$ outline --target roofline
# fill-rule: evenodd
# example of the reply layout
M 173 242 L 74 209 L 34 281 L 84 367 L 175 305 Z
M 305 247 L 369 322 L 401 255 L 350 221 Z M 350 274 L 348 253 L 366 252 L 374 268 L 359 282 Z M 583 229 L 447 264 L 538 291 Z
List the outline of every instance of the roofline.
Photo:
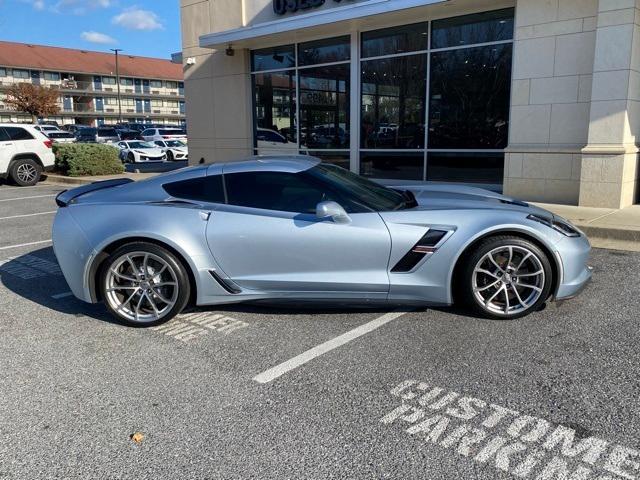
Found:
M 356 20 L 371 16 L 439 3 L 443 3 L 450 0 L 367 0 L 367 1 L 299 15 L 229 30 L 221 32 L 202 35 L 199 39 L 199 47 L 204 48 L 216 48 L 239 42 L 277 34 L 292 32 L 301 29 L 326 25 L 339 22 Z

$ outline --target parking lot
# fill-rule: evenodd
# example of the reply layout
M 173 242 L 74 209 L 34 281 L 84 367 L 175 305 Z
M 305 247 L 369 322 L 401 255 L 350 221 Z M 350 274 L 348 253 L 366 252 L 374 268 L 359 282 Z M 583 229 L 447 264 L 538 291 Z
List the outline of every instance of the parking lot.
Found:
M 102 305 L 87 305 L 70 296 L 49 242 L 58 186 L 22 188 L 0 185 L 0 478 L 254 478 L 597 479 L 640 478 L 640 393 L 639 370 L 640 254 L 602 250 L 593 251 L 594 281 L 580 297 L 521 320 L 509 322 L 478 320 L 451 309 L 408 311 L 299 308 L 249 305 L 191 310 L 169 324 L 151 329 L 126 328 L 112 322 Z

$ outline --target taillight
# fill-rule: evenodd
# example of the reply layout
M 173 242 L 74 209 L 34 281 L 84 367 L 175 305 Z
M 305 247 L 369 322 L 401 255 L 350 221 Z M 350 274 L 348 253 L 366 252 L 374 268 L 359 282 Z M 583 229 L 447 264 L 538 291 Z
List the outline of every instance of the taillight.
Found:
M 47 140 L 43 142 L 46 147 L 48 148 L 52 148 L 53 142 L 52 140 Z

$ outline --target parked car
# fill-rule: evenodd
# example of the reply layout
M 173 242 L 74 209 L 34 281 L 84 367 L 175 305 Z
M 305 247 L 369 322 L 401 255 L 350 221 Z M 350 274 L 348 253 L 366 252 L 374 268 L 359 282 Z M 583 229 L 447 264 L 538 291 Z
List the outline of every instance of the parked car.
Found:
M 186 132 L 180 128 L 165 127 L 163 128 L 151 128 L 147 129 L 142 132 L 142 136 L 146 141 L 165 140 L 171 139 L 180 140 L 186 140 Z
M 118 137 L 119 135 L 120 140 L 144 140 L 139 131 L 127 129 L 117 129 Z
M 47 134 L 48 138 L 54 141 L 54 143 L 76 143 L 76 138 L 74 134 L 70 132 L 64 131 L 59 131 L 57 132 L 51 132 Z
M 146 162 L 161 162 L 166 160 L 167 156 L 165 152 L 154 144 L 149 142 L 139 141 L 122 141 L 117 143 L 118 148 L 120 148 L 120 157 L 123 162 L 131 163 Z
M 41 124 L 40 125 L 36 125 L 32 126 L 37 130 L 46 135 L 47 135 L 51 132 L 61 132 L 63 131 L 56 126 L 45 124 Z
M 89 143 L 113 143 L 121 141 L 115 128 L 105 127 L 99 127 L 97 128 L 87 128 L 79 129 L 76 133 L 76 138 L 78 142 Z
M 285 136 L 274 130 L 262 128 L 257 128 L 256 137 L 257 146 L 259 155 L 297 153 L 298 149 L 297 143 L 289 141 Z
M 11 180 L 16 184 L 22 186 L 33 186 L 39 181 L 43 171 L 51 169 L 54 165 L 55 158 L 52 149 L 53 141 L 47 137 L 40 131 L 31 125 L 0 124 L 0 177 Z
M 160 148 L 166 153 L 168 161 L 179 161 L 188 160 L 188 148 L 187 144 L 179 140 L 155 140 L 153 143 Z
M 591 246 L 585 235 L 567 221 L 543 209 L 512 198 L 481 189 L 457 185 L 415 185 L 391 189 L 316 158 L 284 156 L 185 168 L 138 183 L 127 179 L 94 183 L 61 193 L 56 199 L 59 208 L 53 224 L 53 244 L 56 257 L 73 294 L 87 303 L 103 301 L 110 313 L 123 323 L 146 327 L 174 318 L 193 299 L 197 305 L 225 304 L 259 300 L 425 306 L 459 303 L 480 317 L 506 320 L 519 318 L 540 310 L 549 299 L 560 300 L 576 296 L 593 275 L 588 263 Z
M 74 133 L 83 128 L 89 128 L 89 126 L 88 125 L 74 124 L 67 124 L 62 127 L 62 129 L 69 132 Z

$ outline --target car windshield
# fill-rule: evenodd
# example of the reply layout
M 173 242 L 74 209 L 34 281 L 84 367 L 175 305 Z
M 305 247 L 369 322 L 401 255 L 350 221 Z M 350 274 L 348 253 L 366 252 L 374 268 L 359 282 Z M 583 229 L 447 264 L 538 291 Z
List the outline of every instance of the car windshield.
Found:
M 308 174 L 324 183 L 328 183 L 336 190 L 349 197 L 355 197 L 363 204 L 375 211 L 388 211 L 412 208 L 417 205 L 415 199 L 411 193 L 402 194 L 401 192 L 391 189 L 369 180 L 347 170 L 337 166 L 329 164 L 320 164 L 307 171 Z
M 139 141 L 141 142 L 128 142 L 129 148 L 144 149 L 149 148 L 153 148 L 157 147 L 153 144 L 148 142 L 143 142 Z
M 170 140 L 165 142 L 167 147 L 183 147 L 186 145 L 182 142 L 177 140 Z

